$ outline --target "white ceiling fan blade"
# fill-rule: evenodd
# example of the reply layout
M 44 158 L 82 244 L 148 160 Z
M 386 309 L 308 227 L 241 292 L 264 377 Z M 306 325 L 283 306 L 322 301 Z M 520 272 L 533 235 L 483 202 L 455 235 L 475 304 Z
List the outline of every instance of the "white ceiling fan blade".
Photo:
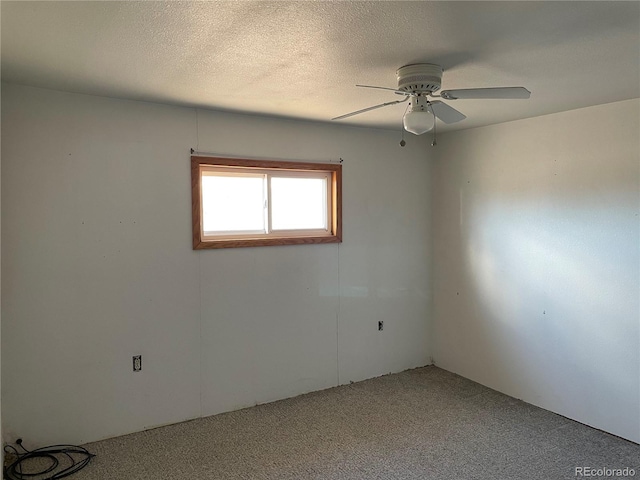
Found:
M 529 99 L 531 92 L 523 87 L 498 87 L 496 88 L 486 88 L 464 89 L 445 90 L 440 93 L 441 97 L 448 100 L 463 99 Z
M 368 85 L 362 85 L 358 84 L 355 86 L 365 88 L 379 89 L 392 91 L 399 95 L 404 95 L 409 96 L 414 95 L 410 92 L 407 92 L 393 88 L 387 87 L 372 86 Z
M 430 104 L 435 116 L 444 122 L 448 124 L 455 123 L 459 121 L 463 120 L 467 117 L 457 110 L 450 106 L 440 101 L 431 101 Z
M 349 113 L 333 118 L 331 120 L 338 120 L 350 117 L 376 109 L 395 104 L 402 103 L 408 100 L 408 96 L 403 99 L 396 101 L 388 102 L 370 107 L 353 112 Z

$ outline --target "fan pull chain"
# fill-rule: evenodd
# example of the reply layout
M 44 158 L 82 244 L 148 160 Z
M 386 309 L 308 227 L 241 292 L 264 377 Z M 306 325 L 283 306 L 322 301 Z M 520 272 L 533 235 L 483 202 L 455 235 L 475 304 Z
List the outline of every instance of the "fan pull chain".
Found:
M 404 139 L 404 133 L 405 129 L 404 127 L 404 123 L 402 123 L 401 128 L 401 140 L 399 144 L 402 148 L 403 147 L 406 145 L 406 141 Z M 406 114 L 410 106 L 410 104 L 407 104 L 405 111 L 403 115 L 403 119 Z
M 434 116 L 433 138 L 431 145 L 433 147 L 437 146 L 436 137 L 436 130 L 437 120 L 432 107 L 431 110 Z

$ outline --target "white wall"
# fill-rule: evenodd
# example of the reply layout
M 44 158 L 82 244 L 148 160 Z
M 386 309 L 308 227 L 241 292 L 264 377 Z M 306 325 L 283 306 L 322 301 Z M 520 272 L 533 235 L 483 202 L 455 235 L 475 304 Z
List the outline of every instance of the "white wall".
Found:
M 80 443 L 259 403 L 428 364 L 427 325 L 429 307 L 429 150 L 425 139 L 412 138 L 404 149 L 398 147 L 399 133 L 203 111 L 194 109 L 71 94 L 6 84 L 2 85 L 2 406 L 5 440 L 12 442 L 17 434 L 34 446 L 61 442 Z M 343 160 L 343 244 L 192 251 L 191 240 L 189 147 L 214 153 L 312 161 Z M 143 372 L 132 373 L 131 356 L 143 354 Z M 385 320 L 385 331 L 377 332 L 377 320 Z
M 639 258 L 640 101 L 632 100 L 541 117 L 441 135 L 433 172 L 433 335 L 431 340 L 437 365 L 526 401 L 639 443 L 640 439 L 640 363 Z

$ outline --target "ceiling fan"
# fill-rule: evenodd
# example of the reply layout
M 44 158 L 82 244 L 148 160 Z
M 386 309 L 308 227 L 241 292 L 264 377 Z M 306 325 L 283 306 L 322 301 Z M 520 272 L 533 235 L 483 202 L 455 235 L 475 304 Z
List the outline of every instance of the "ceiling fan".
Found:
M 440 89 L 443 71 L 441 66 L 433 64 L 422 63 L 418 64 L 405 65 L 397 70 L 398 87 L 394 88 L 364 85 L 355 85 L 358 87 L 388 90 L 405 97 L 401 100 L 392 101 L 369 107 L 333 118 L 332 120 L 339 120 L 380 108 L 405 102 L 411 100 L 403 117 L 403 126 L 405 130 L 416 135 L 420 135 L 433 129 L 435 124 L 435 117 L 448 124 L 464 120 L 467 116 L 440 100 L 429 100 L 429 97 L 448 100 L 467 99 L 529 99 L 531 94 L 525 87 L 503 87 L 442 90 L 438 96 L 433 94 Z

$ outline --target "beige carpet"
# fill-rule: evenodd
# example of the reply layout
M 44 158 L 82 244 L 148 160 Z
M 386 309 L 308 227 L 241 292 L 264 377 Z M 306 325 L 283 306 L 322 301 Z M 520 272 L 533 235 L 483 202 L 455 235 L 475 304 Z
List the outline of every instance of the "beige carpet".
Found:
M 296 479 L 340 480 L 345 479 L 425 480 L 464 479 L 575 479 L 575 467 L 616 468 L 632 467 L 640 479 L 640 446 L 532 406 L 435 367 L 425 367 L 242 410 L 89 444 L 87 448 L 97 456 L 88 467 L 71 478 L 75 480 L 121 479 L 125 480 Z

